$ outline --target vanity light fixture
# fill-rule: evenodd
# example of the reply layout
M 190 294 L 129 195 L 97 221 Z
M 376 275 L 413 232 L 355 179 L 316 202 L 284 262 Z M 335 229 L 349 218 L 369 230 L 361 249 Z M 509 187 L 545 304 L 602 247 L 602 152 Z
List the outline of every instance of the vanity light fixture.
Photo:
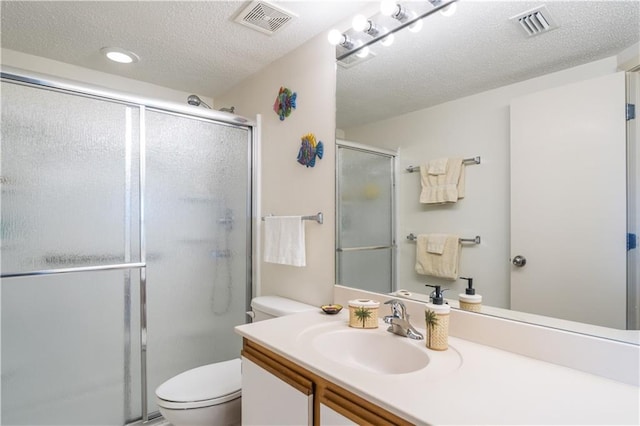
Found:
M 441 9 L 440 12 L 442 15 L 447 17 L 451 16 L 455 13 L 457 9 L 457 5 L 455 2 L 451 2 L 449 5 Z M 443 0 L 427 0 L 435 7 L 437 7 L 443 4 Z
M 416 12 L 409 10 L 394 0 L 383 0 L 380 6 L 380 10 L 382 15 L 389 16 L 394 19 L 398 20 L 399 22 L 403 23 L 409 20 L 414 20 L 417 16 Z M 416 33 L 420 31 L 423 25 L 422 20 L 418 20 L 413 24 L 408 27 L 409 31 Z
M 406 21 L 410 16 L 410 12 L 406 8 L 399 4 L 394 0 L 383 0 L 380 6 L 380 10 L 383 15 L 392 17 L 392 18 L 402 22 Z
M 356 54 L 357 57 L 361 58 L 365 58 L 369 55 L 370 51 L 370 50 L 369 46 L 365 46 L 359 50 Z M 358 47 L 362 46 L 362 45 L 361 41 L 358 45 Z
M 138 62 L 140 58 L 134 53 L 130 51 L 121 48 L 115 47 L 104 47 L 99 50 L 103 54 L 112 61 L 120 63 L 127 64 Z
M 363 15 L 358 14 L 354 17 L 352 22 L 352 26 L 354 30 L 359 32 L 361 31 L 369 35 L 374 38 L 381 34 L 381 29 L 377 27 L 374 23 Z
M 392 45 L 395 39 L 395 37 L 393 33 L 392 33 L 380 40 L 381 45 L 388 47 Z
M 356 15 L 352 21 L 352 28 L 343 32 L 336 29 L 330 31 L 327 38 L 331 44 L 337 46 L 336 53 L 336 59 L 343 64 L 352 55 L 362 58 L 376 52 L 369 52 L 370 46 L 379 42 L 384 46 L 390 46 L 394 41 L 395 33 L 405 28 L 414 33 L 420 31 L 423 26 L 423 19 L 438 12 L 444 13 L 447 17 L 455 11 L 455 3 L 459 0 L 428 0 L 419 6 L 419 12 L 408 9 L 401 4 L 399 0 L 383 0 L 380 4 L 380 12 L 374 16 L 369 18 L 361 14 Z M 363 33 L 369 35 L 371 39 L 364 37 Z M 352 59 L 350 64 L 359 62 Z M 393 24 L 393 20 L 398 21 Z
M 353 49 L 354 45 L 350 38 L 345 34 L 336 29 L 333 29 L 329 31 L 327 38 L 330 44 L 335 46 L 339 45 L 347 49 Z

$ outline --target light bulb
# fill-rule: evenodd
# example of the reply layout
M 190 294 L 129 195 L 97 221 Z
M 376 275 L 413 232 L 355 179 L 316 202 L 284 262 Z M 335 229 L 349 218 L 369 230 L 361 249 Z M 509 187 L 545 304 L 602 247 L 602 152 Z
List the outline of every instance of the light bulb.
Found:
M 340 31 L 336 29 L 333 29 L 329 31 L 327 38 L 330 44 L 335 46 L 339 44 L 343 40 L 344 36 L 343 35 Z
M 388 16 L 390 16 L 397 12 L 398 6 L 396 2 L 396 0 L 383 0 L 381 3 L 380 7 L 380 11 L 383 15 Z
M 356 53 L 357 56 L 361 58 L 364 58 L 368 56 L 370 52 L 370 50 L 368 46 L 366 46 Z
M 448 17 L 454 15 L 457 9 L 457 4 L 455 3 L 453 3 L 440 10 L 440 13 L 444 16 Z
M 417 33 L 421 30 L 423 26 L 423 22 L 422 19 L 420 19 L 413 24 L 408 27 L 408 29 L 410 32 Z M 417 15 L 416 14 L 415 12 L 412 12 L 412 16 L 411 19 L 415 19 Z
M 383 46 L 387 47 L 392 45 L 394 41 L 394 33 L 390 34 L 384 38 L 380 40 L 380 42 Z
M 352 26 L 354 30 L 359 32 L 364 30 L 369 26 L 369 22 L 367 18 L 363 15 L 358 14 L 354 17 L 352 21 Z

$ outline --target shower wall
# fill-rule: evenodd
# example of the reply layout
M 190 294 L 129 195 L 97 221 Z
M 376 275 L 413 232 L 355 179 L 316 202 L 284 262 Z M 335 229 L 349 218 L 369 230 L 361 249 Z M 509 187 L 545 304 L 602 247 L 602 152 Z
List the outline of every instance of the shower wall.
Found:
M 115 425 L 146 418 L 157 410 L 153 392 L 161 382 L 189 368 L 238 356 L 242 341 L 233 334 L 233 326 L 244 322 L 250 293 L 251 127 L 234 125 L 134 103 L 117 98 L 103 98 L 2 80 L 2 115 L 1 205 L 2 217 L 2 424 Z

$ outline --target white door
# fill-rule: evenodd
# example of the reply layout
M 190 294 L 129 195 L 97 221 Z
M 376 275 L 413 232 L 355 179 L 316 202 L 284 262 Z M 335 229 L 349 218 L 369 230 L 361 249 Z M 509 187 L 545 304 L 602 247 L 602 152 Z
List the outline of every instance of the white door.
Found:
M 511 261 L 520 256 L 527 260 L 524 266 L 511 265 L 511 309 L 621 329 L 626 328 L 626 157 L 625 76 L 622 72 L 532 94 L 515 100 L 511 104 Z

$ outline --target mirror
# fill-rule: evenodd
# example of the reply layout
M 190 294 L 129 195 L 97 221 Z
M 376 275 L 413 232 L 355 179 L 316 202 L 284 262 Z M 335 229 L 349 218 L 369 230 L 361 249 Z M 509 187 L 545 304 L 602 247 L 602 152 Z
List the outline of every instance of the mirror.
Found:
M 616 74 L 619 65 L 638 57 L 640 6 L 637 2 L 545 2 L 459 1 L 455 15 L 448 17 L 435 13 L 426 17 L 421 32 L 398 31 L 391 46 L 371 45 L 369 58 L 347 58 L 337 62 L 337 134 L 340 139 L 398 152 L 399 162 L 397 182 L 398 202 L 398 288 L 407 290 L 411 297 L 425 300 L 429 292 L 424 283 L 439 284 L 451 289 L 446 295 L 454 306 L 465 285 L 463 280 L 450 281 L 417 274 L 414 270 L 416 243 L 405 239 L 410 234 L 433 233 L 454 233 L 466 239 L 481 236 L 481 244 L 462 244 L 460 275 L 473 277 L 477 292 L 483 296 L 483 312 L 593 334 L 628 340 L 628 333 L 617 333 L 613 329 L 638 328 L 638 249 L 623 251 L 616 272 L 625 279 L 616 292 L 629 293 L 632 303 L 619 303 L 612 309 L 620 311 L 618 325 L 599 324 L 599 305 L 579 306 L 584 294 L 605 294 L 600 300 L 609 300 L 609 280 L 600 280 L 595 288 L 578 286 L 578 291 L 564 295 L 563 291 L 576 281 L 576 270 L 565 266 L 541 293 L 543 307 L 555 305 L 556 314 L 532 309 L 525 313 L 512 310 L 515 295 L 512 279 L 515 266 L 510 262 L 518 253 L 513 253 L 511 205 L 518 188 L 512 188 L 512 139 L 514 106 L 533 95 Z M 456 203 L 430 206 L 420 205 L 417 200 L 420 189 L 420 173 L 410 173 L 405 170 L 431 159 L 446 157 L 471 158 L 481 156 L 481 164 L 466 166 L 466 196 Z M 628 229 L 637 229 L 634 221 L 638 208 L 636 164 L 638 160 L 636 124 L 629 121 L 630 153 L 629 212 L 621 212 L 629 220 Z M 521 24 L 510 18 L 544 5 L 542 12 L 550 24 L 550 30 L 533 36 L 524 33 Z M 539 206 L 538 213 L 552 211 L 556 216 L 573 202 L 577 188 L 571 187 L 559 204 Z M 578 158 L 564 164 L 566 175 L 571 175 L 575 167 L 598 167 L 582 158 L 587 152 L 586 145 Z M 554 252 L 556 241 L 539 241 L 561 266 L 568 256 L 566 252 Z M 615 203 L 627 204 L 624 177 L 615 191 L 619 196 Z M 603 260 L 583 256 L 578 270 L 583 271 Z M 394 19 L 369 13 L 371 20 L 378 19 L 382 26 L 393 27 Z M 405 7 L 416 9 L 429 7 L 428 2 L 407 2 Z M 547 175 L 546 162 L 537 163 L 539 176 Z M 536 128 L 542 141 L 550 133 L 548 128 Z M 630 74 L 628 85 L 631 89 L 638 72 Z M 583 234 L 591 234 L 591 228 L 599 219 L 583 230 Z M 625 233 L 617 236 L 617 244 L 627 239 Z M 531 267 L 538 263 L 537 258 L 528 256 Z M 583 121 L 578 127 L 587 128 L 593 123 Z M 606 196 L 601 204 L 613 204 Z M 553 102 L 546 106 L 551 110 L 557 104 Z M 582 198 L 597 198 L 593 193 Z M 627 290 L 626 275 L 631 284 Z

